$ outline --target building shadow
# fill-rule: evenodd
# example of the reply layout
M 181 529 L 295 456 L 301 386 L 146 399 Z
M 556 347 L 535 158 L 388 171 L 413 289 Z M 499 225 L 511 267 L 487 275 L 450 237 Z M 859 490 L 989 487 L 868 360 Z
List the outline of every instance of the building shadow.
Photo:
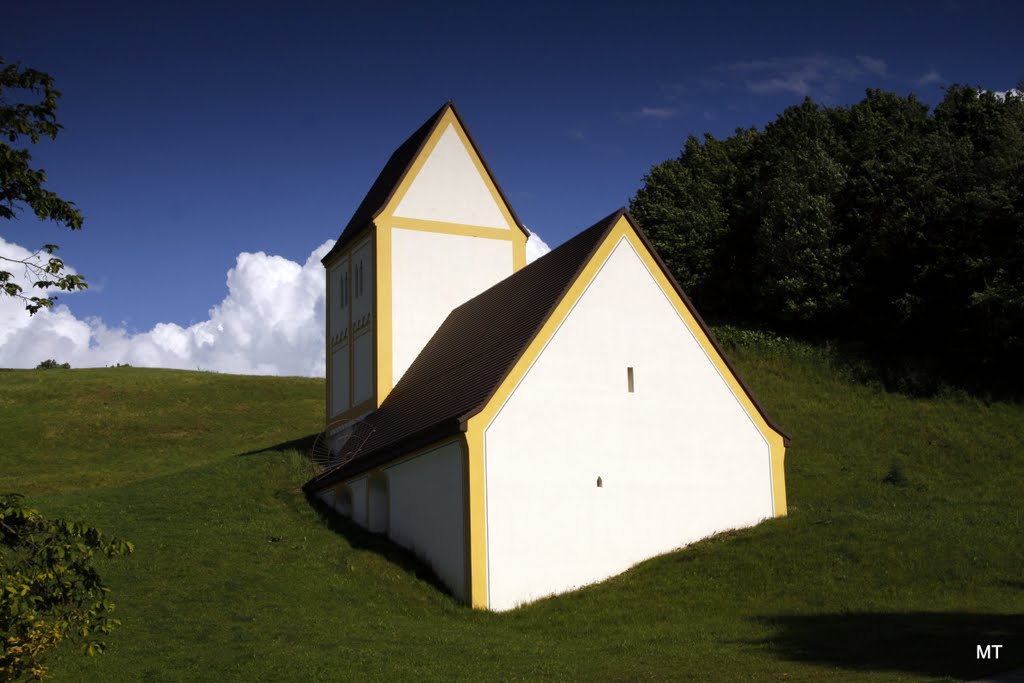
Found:
M 282 452 L 292 450 L 297 450 L 308 458 L 315 441 L 319 433 L 313 433 L 308 435 L 263 448 L 252 450 L 238 454 L 239 457 L 243 457 L 257 455 L 272 452 Z
M 332 531 L 343 537 L 353 548 L 377 554 L 415 579 L 426 582 L 454 600 L 450 590 L 441 582 L 431 567 L 411 552 L 394 543 L 383 534 L 371 533 L 342 515 L 318 498 L 290 488 L 278 492 L 278 497 L 296 507 L 300 507 L 302 498 L 314 510 L 321 521 Z M 320 433 L 314 433 L 270 446 L 239 453 L 237 457 L 248 457 L 265 454 L 297 450 L 309 461 L 313 447 Z
M 455 599 L 451 592 L 440 580 L 431 567 L 411 552 L 393 542 L 383 534 L 372 533 L 359 526 L 315 496 L 307 495 L 306 499 L 323 523 L 332 531 L 343 537 L 353 548 L 377 554 L 415 579 L 426 582 L 442 593 Z
M 967 680 L 998 674 L 1024 666 L 1024 614 L 986 614 L 951 612 L 912 612 L 908 613 L 860 613 L 805 615 L 780 615 L 757 618 L 772 629 L 774 635 L 756 643 L 766 647 L 780 659 L 839 667 L 853 671 L 889 671 L 937 677 L 950 677 Z

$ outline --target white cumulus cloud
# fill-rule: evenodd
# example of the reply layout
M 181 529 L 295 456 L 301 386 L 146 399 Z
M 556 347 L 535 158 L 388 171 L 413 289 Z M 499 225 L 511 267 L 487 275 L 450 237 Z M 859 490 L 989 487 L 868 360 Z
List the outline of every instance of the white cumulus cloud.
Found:
M 531 232 L 526 244 L 526 259 L 527 263 L 531 263 L 538 258 L 551 251 L 550 247 L 535 233 Z
M 78 319 L 64 302 L 29 316 L 20 300 L 0 295 L 0 367 L 33 368 L 47 358 L 70 363 L 73 368 L 102 367 L 124 362 L 135 366 L 210 370 L 224 373 L 324 377 L 326 364 L 324 338 L 325 272 L 320 260 L 335 243 L 330 239 L 313 250 L 303 264 L 273 254 L 242 252 L 227 273 L 227 296 L 209 310 L 209 319 L 186 327 L 173 323 L 158 323 L 149 331 L 132 334 L 122 327 L 111 327 L 98 318 Z M 536 233 L 527 240 L 527 263 L 551 250 Z M 23 259 L 31 255 L 25 248 L 0 238 L 0 256 Z
M 227 275 L 228 295 L 210 310 L 208 320 L 184 328 L 174 323 L 159 323 L 147 332 L 132 334 L 120 327 L 109 327 L 99 318 L 78 319 L 64 303 L 29 317 L 21 301 L 7 297 L 0 298 L 0 367 L 31 368 L 49 357 L 76 367 L 100 367 L 124 362 L 137 366 L 211 370 L 225 373 L 306 376 L 325 375 L 324 324 L 325 273 L 319 259 L 333 246 L 333 239 L 315 248 L 303 265 L 285 258 L 261 253 L 241 253 Z M 0 256 L 23 255 L 24 248 L 0 240 Z

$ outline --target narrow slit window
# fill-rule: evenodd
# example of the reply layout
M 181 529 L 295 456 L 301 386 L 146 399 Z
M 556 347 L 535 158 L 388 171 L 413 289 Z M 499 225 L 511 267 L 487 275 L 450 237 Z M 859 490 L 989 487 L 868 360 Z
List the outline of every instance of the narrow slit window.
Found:
M 627 385 L 629 393 L 634 393 L 634 368 L 630 365 L 627 369 Z

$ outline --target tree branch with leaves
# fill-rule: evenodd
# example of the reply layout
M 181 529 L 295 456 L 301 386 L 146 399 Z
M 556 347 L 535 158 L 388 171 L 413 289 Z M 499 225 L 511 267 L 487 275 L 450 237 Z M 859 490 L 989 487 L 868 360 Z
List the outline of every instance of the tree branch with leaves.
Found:
M 44 136 L 54 140 L 63 126 L 56 121 L 57 106 L 61 93 L 56 90 L 53 78 L 46 73 L 14 64 L 9 64 L 0 56 L 0 219 L 14 219 L 26 204 L 40 220 L 52 220 L 73 230 L 81 230 L 84 218 L 73 203 L 62 199 L 55 193 L 42 187 L 47 179 L 44 169 L 31 167 L 32 157 L 27 147 L 17 148 L 26 143 L 37 144 Z M 66 272 L 63 260 L 53 255 L 59 245 L 45 244 L 28 258 L 20 259 L 0 255 L 0 260 L 21 265 L 32 288 L 45 291 L 54 288 L 64 291 L 74 291 L 87 288 L 84 276 Z M 23 300 L 30 315 L 52 306 L 57 297 L 52 295 L 34 296 L 25 293 L 25 289 L 14 280 L 14 273 L 0 269 L 0 293 Z
M 16 494 L 0 495 L 0 680 L 17 680 L 27 676 L 41 680 L 46 675 L 45 656 L 66 640 L 80 639 L 83 652 L 89 655 L 101 654 L 107 645 L 101 638 L 111 632 L 120 622 L 110 616 L 115 606 L 94 565 L 97 553 L 108 557 L 131 554 L 135 549 L 131 542 L 115 539 L 88 525 L 61 519 L 47 519 L 36 509 L 23 506 L 23 497 Z

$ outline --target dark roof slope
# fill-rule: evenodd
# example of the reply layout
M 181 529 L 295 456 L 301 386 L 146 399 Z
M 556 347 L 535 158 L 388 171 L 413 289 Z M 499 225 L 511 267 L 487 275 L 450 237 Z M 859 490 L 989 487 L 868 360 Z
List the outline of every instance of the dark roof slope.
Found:
M 315 491 L 437 440 L 465 430 L 467 421 L 484 407 L 543 326 L 613 226 L 625 216 L 728 367 L 768 425 L 781 434 L 788 446 L 790 438 L 767 414 L 733 366 L 708 327 L 626 209 L 619 209 L 542 257 L 452 311 L 378 409 L 363 420 L 372 431 L 355 458 L 306 483 L 306 491 Z
M 309 482 L 306 489 L 314 490 L 374 466 L 404 452 L 465 429 L 465 422 L 482 409 L 546 321 L 606 235 L 625 210 L 620 209 L 517 272 L 452 311 L 398 382 L 379 409 L 363 420 L 374 430 L 353 460 Z
M 332 248 L 321 260 L 325 265 L 328 260 L 367 228 L 386 206 L 403 180 L 428 139 L 447 110 L 451 109 L 464 131 L 517 225 L 524 233 L 529 234 L 516 215 L 495 177 L 455 107 L 453 101 L 449 100 L 420 126 L 413 134 L 394 151 L 358 207 Z

